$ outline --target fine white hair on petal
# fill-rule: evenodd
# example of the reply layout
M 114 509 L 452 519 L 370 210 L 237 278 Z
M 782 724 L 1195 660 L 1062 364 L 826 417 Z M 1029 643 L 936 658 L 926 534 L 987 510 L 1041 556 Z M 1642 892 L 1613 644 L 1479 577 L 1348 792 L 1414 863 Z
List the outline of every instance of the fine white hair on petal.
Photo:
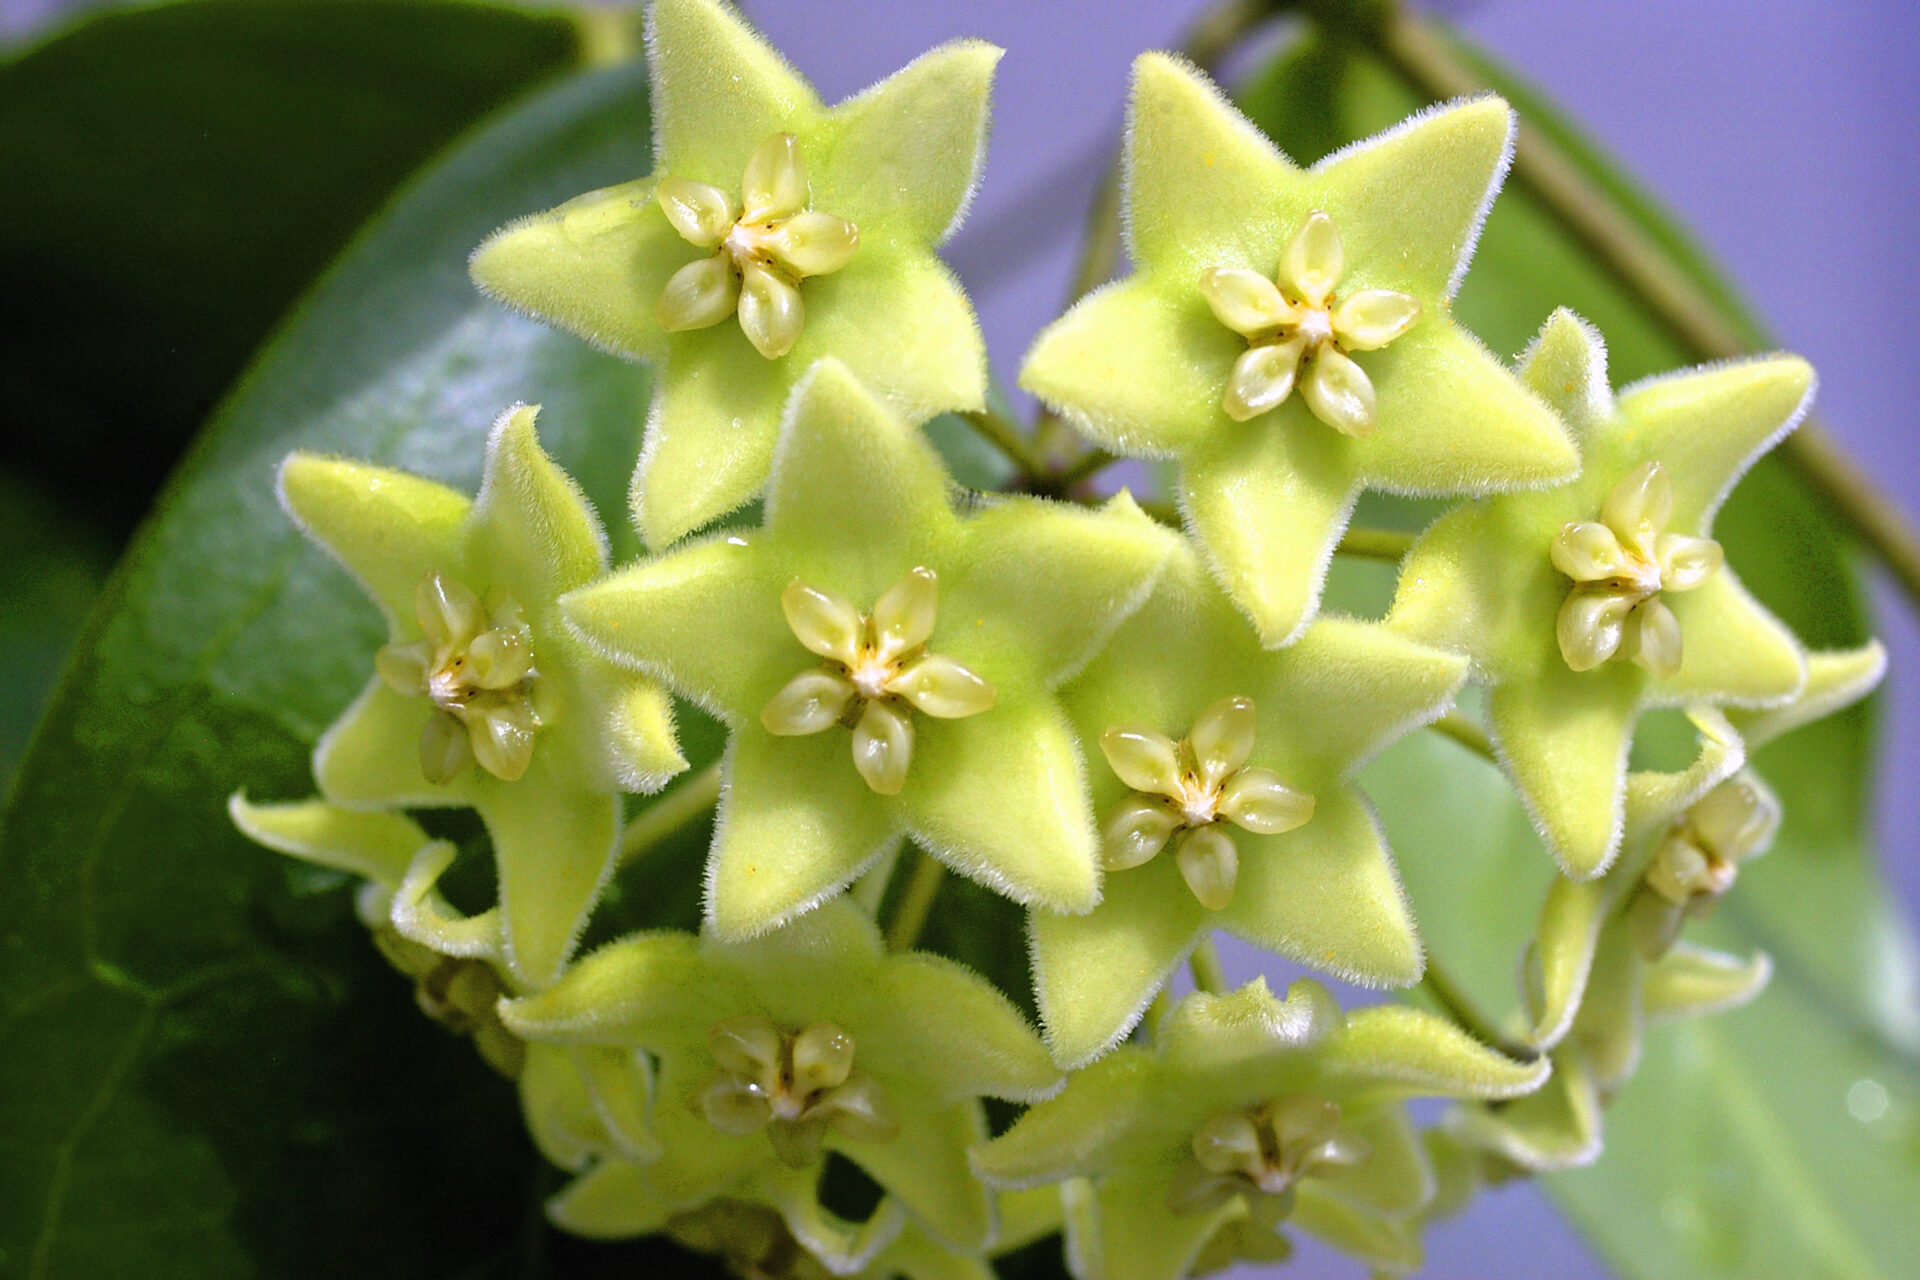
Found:
M 1571 323 L 1584 337 L 1588 355 L 1588 362 L 1583 413 L 1587 422 L 1596 423 L 1604 422 L 1612 416 L 1614 403 L 1609 377 L 1609 353 L 1603 336 L 1596 326 L 1568 307 L 1560 307 L 1554 311 L 1515 361 L 1515 367 L 1524 371 L 1538 354 L 1555 325 Z M 1570 424 L 1579 427 L 1586 423 Z
M 930 58 L 963 49 L 993 50 L 996 62 L 1005 51 L 987 41 L 969 38 L 948 40 L 923 53 L 905 65 L 846 98 L 830 109 L 835 115 L 863 105 L 884 94 L 890 85 Z M 982 111 L 969 162 L 969 171 L 957 206 L 947 225 L 935 237 L 933 243 L 936 247 L 946 242 L 960 229 L 978 192 L 992 130 L 992 114 L 990 106 Z
M 1300 168 L 1236 106 L 1207 72 L 1185 56 L 1163 50 L 1141 55 L 1143 59 L 1158 59 L 1196 80 L 1221 111 L 1223 118 L 1250 144 L 1271 155 L 1290 170 Z M 1136 126 L 1138 121 L 1141 80 L 1137 63 L 1131 79 L 1120 150 L 1121 163 L 1120 190 L 1122 242 L 1131 261 L 1139 262 L 1132 214 L 1135 183 L 1134 163 Z
M 1507 125 L 1500 157 L 1490 176 L 1486 190 L 1466 231 L 1457 262 L 1449 277 L 1443 297 L 1451 299 L 1464 279 L 1493 203 L 1502 187 L 1513 160 L 1517 129 L 1516 117 L 1510 106 L 1506 110 Z M 1496 93 L 1484 92 L 1429 105 L 1382 132 L 1349 144 L 1329 154 L 1312 167 L 1315 172 L 1419 128 L 1432 119 L 1462 108 L 1489 101 L 1505 103 Z
M 1041 1014 L 1043 1037 L 1056 1064 L 1065 1072 L 1077 1071 L 1106 1056 L 1120 1046 L 1140 1022 L 1153 1000 L 1167 985 L 1173 975 L 1186 963 L 1204 935 L 1197 932 L 1187 945 L 1174 954 L 1162 971 L 1149 982 L 1136 1004 L 1110 1035 L 1093 1048 L 1066 1059 L 1061 1056 L 1055 1028 L 1049 1016 L 1048 988 L 1040 947 L 1035 929 L 1036 911 L 1029 910 L 1026 928 L 1030 971 L 1036 1000 Z
M 1518 784 L 1517 772 L 1500 736 L 1495 717 L 1489 716 L 1485 727 L 1497 761 L 1501 769 L 1514 784 L 1514 790 L 1529 820 L 1563 870 L 1572 876 L 1562 852 L 1531 794 Z M 1625 819 L 1625 782 L 1633 735 L 1630 730 L 1623 738 L 1614 771 L 1617 783 L 1611 808 L 1610 832 L 1607 843 L 1608 852 L 1583 880 L 1596 879 L 1610 869 L 1618 859 L 1624 835 Z
M 1818 373 L 1808 364 L 1808 385 L 1800 401 L 1777 428 L 1754 447 L 1728 477 L 1723 486 L 1705 508 L 1701 520 L 1702 534 L 1711 529 L 1713 519 L 1733 489 L 1756 462 L 1803 422 L 1818 392 Z M 1645 377 L 1620 389 L 1616 398 L 1623 402 L 1643 390 L 1666 384 L 1682 382 L 1692 377 L 1783 360 L 1801 360 L 1789 352 L 1777 351 L 1768 353 L 1722 359 Z
M 1310 570 L 1310 596 L 1302 615 L 1291 630 L 1276 642 L 1262 644 L 1269 651 L 1283 649 L 1293 644 L 1318 615 L 1322 600 L 1324 585 L 1340 540 L 1348 526 L 1363 487 L 1357 478 L 1353 483 Z M 1260 624 L 1253 614 L 1226 585 L 1227 568 L 1209 543 L 1198 531 L 1185 488 L 1183 484 L 1177 488 L 1176 498 L 1185 531 L 1197 544 L 1208 571 L 1240 612 L 1257 631 Z
M 474 499 L 469 519 L 478 522 L 486 520 L 493 507 L 501 498 L 500 487 L 503 482 L 514 483 L 513 477 L 506 477 L 493 465 L 499 453 L 505 436 L 522 410 L 531 413 L 536 424 L 541 405 L 517 401 L 497 416 L 488 433 L 485 446 L 486 468 L 479 491 Z M 604 571 L 609 563 L 610 549 L 604 526 L 595 508 L 575 478 L 551 459 L 540 442 L 536 426 L 532 426 L 535 447 L 547 458 L 561 479 L 567 493 L 584 513 L 597 551 L 600 569 Z M 540 530 L 543 542 L 550 546 L 557 541 L 549 528 Z
M 764 937 L 814 910 L 842 893 L 856 880 L 874 867 L 897 846 L 903 835 L 898 827 L 883 838 L 875 848 L 863 856 L 848 874 L 747 930 L 732 932 L 723 929 L 716 914 L 718 883 L 719 852 L 724 842 L 736 794 L 733 763 L 739 734 L 736 729 L 723 756 L 721 794 L 715 810 L 714 832 L 703 874 L 703 921 L 707 930 L 723 941 L 738 942 Z

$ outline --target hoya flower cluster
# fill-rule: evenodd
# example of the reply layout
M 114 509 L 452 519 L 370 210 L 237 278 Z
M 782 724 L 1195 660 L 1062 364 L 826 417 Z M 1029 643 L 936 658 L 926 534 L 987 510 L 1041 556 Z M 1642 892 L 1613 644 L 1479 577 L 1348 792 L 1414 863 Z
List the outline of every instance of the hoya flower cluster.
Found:
M 1174 462 L 1180 527 L 1156 521 L 1135 500 L 962 494 L 920 425 L 940 412 L 983 412 L 988 374 L 968 300 L 935 255 L 976 181 L 997 49 L 949 44 L 832 108 L 717 0 L 656 0 L 648 19 L 656 127 L 655 173 L 509 225 L 475 250 L 472 276 L 493 297 L 657 370 L 631 512 L 652 554 L 610 567 L 598 516 L 539 445 L 533 407 L 508 407 L 491 435 L 478 497 L 368 464 L 295 454 L 279 476 L 287 512 L 365 586 L 390 626 L 364 690 L 315 751 L 316 800 L 231 805 L 236 823 L 267 846 L 363 876 L 360 913 L 421 1004 L 515 1081 L 539 1149 L 575 1177 L 548 1207 L 556 1225 L 595 1238 L 664 1233 L 749 1275 L 986 1276 L 992 1255 L 1060 1232 L 1077 1276 L 1153 1280 L 1287 1254 L 1291 1231 L 1315 1234 L 1389 1275 L 1417 1268 L 1439 1149 L 1509 1172 L 1567 1167 L 1599 1154 L 1602 1104 L 1629 1076 L 1643 1021 L 1722 1009 L 1759 991 L 1767 964 L 1698 950 L 1683 935 L 1771 839 L 1779 803 L 1744 765 L 1747 748 L 1863 695 L 1879 677 L 1880 651 L 1811 655 L 1745 591 L 1712 535 L 1713 514 L 1744 467 L 1799 419 L 1812 374 L 1791 356 L 1693 370 L 1613 393 L 1599 334 L 1562 311 L 1512 370 L 1454 321 L 1449 306 L 1512 145 L 1513 113 L 1492 97 L 1450 103 L 1304 170 L 1279 153 L 1190 65 L 1151 53 L 1136 64 L 1125 168 L 1131 275 L 1088 296 L 1038 337 L 1020 381 L 1104 449 Z M 1490 742 L 1561 870 L 1534 941 L 1529 1034 L 1503 1050 L 1408 1004 L 1343 1011 L 1320 982 L 1219 990 L 1209 948 L 1218 929 L 1351 984 L 1414 987 L 1426 961 L 1387 839 L 1354 774 L 1383 747 L 1448 713 L 1468 681 L 1483 687 Z M 701 931 L 646 930 L 578 955 L 578 939 L 626 857 L 716 800 Z M 1461 498 L 1413 544 L 1385 621 L 1316 615 L 1328 563 L 1362 489 Z M 1033 988 L 1009 992 L 916 944 L 948 871 L 1025 909 Z M 457 855 L 415 816 L 443 806 L 474 810 L 490 840 L 496 903 L 466 916 L 438 888 Z M 1627 753 L 1643 711 L 1683 706 L 1699 728 L 1699 759 L 1680 773 L 1627 773 Z M 877 1207 L 850 1221 L 821 1192 L 843 1162 L 876 1186 Z M 724 726 L 721 759 L 690 777 L 679 737 L 694 714 Z M 1440 1129 L 1421 1135 L 1403 1104 L 1420 1095 L 1460 1100 Z M 1172 1001 L 1167 986 L 1190 955 L 1202 990 Z M 758 498 L 759 520 L 715 522 Z

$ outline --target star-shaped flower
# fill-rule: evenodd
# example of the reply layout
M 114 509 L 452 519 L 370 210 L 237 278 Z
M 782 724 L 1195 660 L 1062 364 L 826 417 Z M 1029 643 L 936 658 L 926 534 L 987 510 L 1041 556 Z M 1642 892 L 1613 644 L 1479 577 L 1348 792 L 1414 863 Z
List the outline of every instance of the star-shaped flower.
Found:
M 774 928 L 839 890 L 909 835 L 950 867 L 1020 901 L 1083 912 L 1097 900 L 1097 842 L 1079 743 L 1053 693 L 1143 600 L 1176 540 L 1123 497 L 1099 511 L 1016 497 L 963 517 L 951 508 L 952 486 L 925 437 L 895 417 L 837 362 L 823 361 L 798 390 L 780 437 L 761 530 L 718 534 L 653 559 L 567 598 L 568 618 L 606 654 L 657 675 L 725 721 L 732 731 L 708 883 L 708 918 L 724 937 L 739 937 Z
M 1761 746 L 1787 731 L 1845 707 L 1870 692 L 1884 671 L 1885 652 L 1877 642 L 1856 650 L 1810 654 L 1806 687 L 1789 704 L 1762 712 L 1694 712 L 1703 747 L 1695 764 L 1682 773 L 1634 773 L 1627 782 L 1625 854 L 1603 877 L 1588 881 L 1556 880 L 1545 899 L 1536 947 L 1533 1044 L 1553 1051 L 1557 1076 L 1540 1094 L 1494 1112 L 1467 1106 L 1448 1121 L 1456 1132 L 1528 1169 L 1545 1170 L 1588 1164 L 1601 1153 L 1601 1103 L 1632 1071 L 1645 1025 L 1730 1009 L 1759 995 L 1771 975 L 1770 960 L 1763 952 L 1743 959 L 1676 940 L 1681 927 L 1735 887 L 1739 863 L 1766 851 L 1780 817 L 1779 804 L 1762 780 L 1743 767 L 1746 746 Z
M 1054 1091 L 1060 1078 L 1037 1038 L 1007 999 L 964 967 L 924 953 L 883 954 L 877 930 L 859 908 L 843 898 L 772 934 L 739 944 L 673 932 L 636 935 L 584 958 L 552 989 L 501 1006 L 504 1024 L 531 1041 L 644 1050 L 660 1062 L 655 1124 L 664 1153 L 657 1161 L 606 1160 L 564 1190 L 550 1208 L 556 1223 L 584 1235 L 623 1236 L 658 1231 L 673 1218 L 722 1198 L 760 1202 L 780 1211 L 793 1235 L 837 1270 L 856 1269 L 899 1230 L 901 1209 L 946 1248 L 978 1253 L 995 1229 L 990 1195 L 967 1170 L 966 1148 L 986 1137 L 979 1096 L 1031 1101 Z M 867 1224 L 846 1224 L 821 1207 L 815 1194 L 825 1150 L 839 1153 L 865 1170 L 890 1197 Z
M 1124 454 L 1177 460 L 1180 504 L 1216 575 L 1270 647 L 1286 644 L 1312 618 L 1330 556 L 1361 489 L 1470 495 L 1536 485 L 1572 475 L 1578 458 L 1551 412 L 1450 316 L 1450 301 L 1504 168 L 1512 131 L 1511 111 L 1493 97 L 1450 104 L 1304 170 L 1295 167 L 1196 70 L 1163 54 L 1137 61 L 1126 154 L 1127 231 L 1135 274 L 1088 297 L 1041 335 L 1023 369 L 1021 384 L 1064 413 L 1101 445 Z
M 1623 823 L 1625 854 L 1602 877 L 1581 881 L 1558 876 L 1550 886 L 1542 910 L 1530 994 L 1536 1017 L 1528 1038 L 1537 1049 L 1551 1049 L 1566 1036 L 1580 1007 L 1601 931 L 1638 892 L 1669 838 L 1690 832 L 1689 812 L 1726 788 L 1738 786 L 1747 746 L 1720 711 L 1696 707 L 1691 713 L 1701 741 L 1696 761 L 1687 769 L 1676 773 L 1645 771 L 1631 773 L 1626 781 Z
M 1400 1103 L 1413 1095 L 1508 1098 L 1535 1090 L 1547 1076 L 1546 1063 L 1518 1064 L 1489 1051 L 1443 1019 L 1403 1006 L 1372 1007 L 1343 1016 L 1320 984 L 1303 979 L 1279 1002 L 1259 979 L 1231 995 L 1190 995 L 1161 1018 L 1151 1049 L 1127 1045 L 1073 1075 L 1060 1095 L 1032 1109 L 1004 1134 L 974 1152 L 974 1167 L 991 1185 L 1022 1187 L 1079 1177 L 1093 1180 L 1094 1222 L 1068 1213 L 1069 1244 L 1102 1261 L 1107 1280 L 1170 1280 L 1186 1274 L 1216 1233 L 1231 1230 L 1256 1247 L 1287 1221 L 1379 1266 L 1404 1270 L 1418 1263 L 1418 1242 L 1408 1225 L 1432 1193 L 1425 1158 Z
M 911 421 L 985 404 L 984 352 L 970 304 L 932 250 L 958 226 L 983 160 L 990 83 L 1000 50 L 975 40 L 944 44 L 867 91 L 833 108 L 719 0 L 656 0 L 649 12 L 647 41 L 655 132 L 654 176 L 587 194 L 503 229 L 478 248 L 471 263 L 472 278 L 490 295 L 625 357 L 659 365 L 634 492 L 635 515 L 649 546 L 663 546 L 755 497 L 767 478 L 780 416 L 793 385 L 819 356 L 841 359 Z
M 516 1082 L 526 1123 L 538 1149 L 555 1164 L 578 1172 L 607 1154 L 648 1161 L 660 1154 L 647 1115 L 651 1077 L 646 1064 L 621 1049 L 531 1044 L 506 1028 L 497 1014 L 498 1000 L 523 993 L 507 964 L 498 907 L 468 918 L 460 916 L 437 891 L 437 880 L 455 858 L 452 844 L 431 840 L 414 821 L 395 813 L 350 811 L 318 800 L 288 804 L 252 805 L 238 792 L 229 800 L 229 813 L 239 830 L 268 848 L 317 865 L 364 878 L 355 906 L 384 957 L 412 982 L 420 1010 L 450 1030 L 468 1037 L 489 1065 Z
M 669 698 L 655 683 L 618 670 L 583 645 L 560 621 L 558 597 L 603 575 L 608 560 L 603 533 L 584 495 L 538 446 L 533 407 L 519 406 L 502 415 L 489 438 L 481 494 L 474 500 L 437 483 L 367 464 L 294 453 L 280 469 L 281 501 L 302 529 L 354 575 L 387 617 L 392 642 L 377 658 L 378 674 L 315 748 L 314 771 L 321 794 L 336 805 L 359 810 L 472 806 L 484 820 L 494 847 L 506 962 L 521 983 L 537 986 L 555 978 L 612 868 L 621 815 L 620 790 L 653 791 L 686 765 L 675 745 Z
M 1184 955 L 1216 928 L 1355 982 L 1410 985 L 1422 974 L 1422 951 L 1382 832 L 1350 777 L 1359 764 L 1400 735 L 1443 712 L 1467 673 L 1464 659 L 1396 636 L 1378 625 L 1331 618 L 1316 622 L 1287 650 L 1267 651 L 1185 546 L 1171 558 L 1151 598 L 1061 696 L 1082 740 L 1100 743 L 1106 758 L 1090 761 L 1095 810 L 1105 828 L 1103 901 L 1090 915 L 1032 912 L 1030 934 L 1039 1008 L 1051 1047 L 1062 1064 L 1078 1065 L 1097 1056 L 1126 1034 Z
M 1652 963 L 1638 955 L 1626 919 L 1614 915 L 1597 933 L 1584 998 L 1564 1037 L 1549 1053 L 1554 1075 L 1539 1092 L 1495 1108 L 1474 1104 L 1461 1105 L 1447 1115 L 1444 1127 L 1455 1137 L 1530 1172 L 1549 1172 L 1589 1165 L 1602 1155 L 1604 1106 L 1633 1073 L 1647 1026 L 1699 1017 L 1739 1007 L 1759 995 L 1771 977 L 1771 964 L 1764 952 L 1746 960 L 1681 942 Z
M 1610 393 L 1601 338 L 1579 319 L 1562 310 L 1550 319 L 1523 362 L 1522 378 L 1559 411 L 1580 440 L 1586 463 L 1579 480 L 1551 491 L 1490 498 L 1449 513 L 1431 526 L 1406 557 L 1388 625 L 1410 636 L 1469 653 L 1488 694 L 1489 727 L 1507 770 L 1564 872 L 1578 879 L 1598 875 L 1620 848 L 1627 753 L 1639 715 L 1647 707 L 1701 703 L 1756 707 L 1781 703 L 1798 692 L 1807 672 L 1799 643 L 1747 592 L 1710 542 L 1713 515 L 1747 465 L 1798 422 L 1812 390 L 1812 370 L 1796 357 L 1771 357 L 1683 371 Z

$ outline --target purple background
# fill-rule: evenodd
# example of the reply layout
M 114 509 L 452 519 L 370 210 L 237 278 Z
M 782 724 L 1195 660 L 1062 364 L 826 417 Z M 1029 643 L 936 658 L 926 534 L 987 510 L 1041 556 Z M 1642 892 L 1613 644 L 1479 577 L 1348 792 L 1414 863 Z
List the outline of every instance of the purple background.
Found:
M 1909 513 L 1920 509 L 1913 407 L 1920 402 L 1920 360 L 1910 348 L 1920 277 L 1920 177 L 1911 161 L 1920 137 L 1920 12 L 1905 4 L 1719 0 L 1682 5 L 1615 0 L 1487 0 L 1434 6 L 1551 94 L 1686 221 L 1728 270 L 1786 346 L 1810 358 L 1822 375 L 1817 411 Z M 1119 130 L 1129 63 L 1143 49 L 1173 46 L 1207 0 L 951 0 L 916 6 L 889 0 L 743 0 L 750 16 L 832 100 L 851 94 L 945 38 L 977 35 L 1007 48 L 996 88 L 994 133 L 980 196 L 947 255 L 975 297 L 996 374 L 1010 384 L 1031 337 L 1059 311 L 1075 260 L 1084 213 Z M 1535 1188 L 1499 1191 L 1432 1233 L 1424 1276 L 1481 1280 L 1596 1280 L 1607 1273 Z M 1910 777 L 1920 762 L 1920 638 L 1913 612 L 1882 586 L 1880 631 L 1894 651 L 1882 777 Z M 1919 795 L 1883 785 L 1879 824 L 1889 869 L 1910 911 L 1920 902 Z M 1310 1244 L 1284 1274 L 1304 1280 L 1364 1275 L 1358 1265 Z M 1254 955 L 1228 955 L 1233 977 L 1252 971 Z

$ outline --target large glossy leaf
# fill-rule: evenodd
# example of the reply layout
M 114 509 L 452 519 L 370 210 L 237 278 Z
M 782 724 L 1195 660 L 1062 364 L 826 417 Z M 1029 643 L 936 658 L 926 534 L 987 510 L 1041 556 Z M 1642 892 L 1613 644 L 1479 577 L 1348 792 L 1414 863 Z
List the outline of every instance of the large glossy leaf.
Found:
M 109 587 L 32 749 L 0 828 L 0 1255 L 0 1273 L 39 1277 L 540 1274 L 547 1265 L 537 1197 L 551 1186 L 528 1149 L 509 1086 L 414 1011 L 408 991 L 370 948 L 343 889 L 305 875 L 236 836 L 224 817 L 224 796 L 238 786 L 266 800 L 308 794 L 307 749 L 362 682 L 382 631 L 376 613 L 346 576 L 300 540 L 273 500 L 273 466 L 292 447 L 364 456 L 472 489 L 488 423 L 513 400 L 544 401 L 543 438 L 604 511 L 620 515 L 645 406 L 645 374 L 481 301 L 465 280 L 465 254 L 493 226 L 644 166 L 648 122 L 640 72 L 624 68 L 577 81 L 512 112 L 428 171 L 333 270 L 215 417 Z
M 1773 988 L 1748 1010 L 1650 1034 L 1642 1066 L 1607 1116 L 1608 1151 L 1596 1167 L 1552 1180 L 1550 1190 L 1622 1273 L 1637 1277 L 1903 1277 L 1920 1271 L 1920 1166 L 1914 1117 L 1920 1113 L 1920 1043 L 1911 930 L 1895 915 L 1869 849 L 1864 818 L 1872 717 L 1861 707 L 1806 729 L 1759 753 L 1755 764 L 1782 795 L 1788 815 L 1773 854 L 1751 865 L 1703 940 L 1733 950 L 1767 949 L 1777 961 Z M 1427 734 L 1398 745 L 1362 775 L 1392 834 L 1431 954 L 1497 1019 L 1518 1014 L 1517 963 L 1533 927 L 1551 866 L 1522 811 L 1492 769 L 1456 745 Z M 1555 305 L 1569 305 L 1596 322 L 1608 339 L 1617 382 L 1689 362 L 1659 322 L 1605 274 L 1532 196 L 1510 183 L 1490 217 L 1457 310 L 1497 350 L 1512 356 Z M 1784 466 L 1769 461 L 1749 474 L 1719 518 L 1716 529 L 1749 586 L 1812 645 L 1858 644 L 1866 624 L 1840 536 Z M 1302 160 L 1386 126 L 1421 104 L 1413 92 L 1350 47 L 1309 42 L 1289 52 L 1247 91 L 1248 110 Z M 1652 206 L 1528 91 L 1500 83 L 1530 120 L 1560 138 L 1725 307 L 1737 308 L 1728 289 Z M 1361 566 L 1333 586 L 1350 608 L 1377 609 L 1391 581 Z M 1728 313 L 1751 335 L 1759 329 L 1736 309 Z
M 4 795 L 25 749 L 30 731 L 53 690 L 63 657 L 81 625 L 105 575 L 110 550 L 96 529 L 70 515 L 11 470 L 0 469 L 0 574 L 0 669 L 9 673 L 0 690 L 0 795 Z
M 473 3 L 397 3 L 393 0 L 197 0 L 110 12 L 90 19 L 0 65 L 0 272 L 9 285 L 0 295 L 0 387 L 13 422 L 3 444 L 7 461 L 29 467 L 73 509 L 89 512 L 124 536 L 187 440 L 275 321 L 395 188 L 456 134 L 534 83 L 579 63 L 578 25 L 568 16 Z

